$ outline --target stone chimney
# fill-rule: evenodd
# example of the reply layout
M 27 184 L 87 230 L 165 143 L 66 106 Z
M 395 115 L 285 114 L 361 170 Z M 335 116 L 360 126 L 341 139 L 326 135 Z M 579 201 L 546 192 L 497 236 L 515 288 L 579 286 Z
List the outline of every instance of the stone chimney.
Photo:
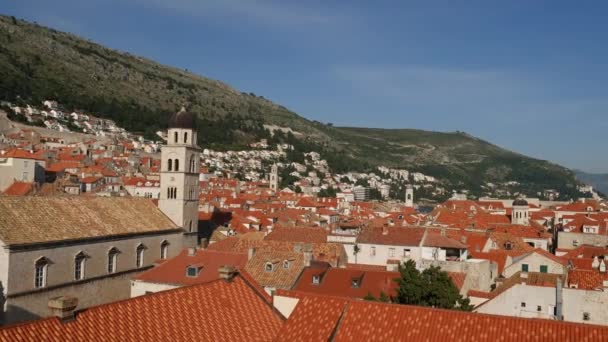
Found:
M 599 260 L 597 256 L 594 256 L 592 264 L 592 268 L 597 269 L 600 265 L 600 264 Z
M 555 318 L 558 320 L 562 320 L 563 301 L 563 297 L 562 290 L 563 292 L 562 283 L 562 279 L 558 276 L 556 283 L 556 297 L 555 314 Z
M 251 260 L 255 254 L 256 253 L 256 249 L 253 247 L 252 247 L 248 249 L 248 260 Z
M 237 269 L 233 266 L 228 265 L 224 265 L 224 266 L 219 267 L 218 271 L 219 275 L 219 278 L 227 281 L 231 281 L 238 273 Z
M 312 248 L 310 249 L 306 249 L 303 253 L 304 265 L 305 267 L 309 267 L 311 264 L 313 257 L 313 255 Z
M 382 227 L 382 235 L 388 235 L 389 230 L 388 229 L 388 225 L 384 224 Z
M 62 321 L 68 321 L 73 319 L 75 310 L 78 304 L 78 298 L 71 296 L 60 296 L 49 299 L 48 306 L 54 316 L 58 317 Z
M 441 236 L 445 237 L 446 235 L 447 237 L 447 229 L 444 227 L 442 227 L 441 230 Z

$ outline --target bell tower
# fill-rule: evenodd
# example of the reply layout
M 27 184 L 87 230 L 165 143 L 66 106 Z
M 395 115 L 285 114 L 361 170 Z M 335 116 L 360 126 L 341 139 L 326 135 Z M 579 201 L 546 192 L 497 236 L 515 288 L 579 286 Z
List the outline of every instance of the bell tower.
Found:
M 199 155 L 200 149 L 197 145 L 197 133 L 195 127 L 195 113 L 187 112 L 183 106 L 180 111 L 172 115 L 169 120 L 168 127 L 167 142 L 161 149 L 160 191 L 159 207 L 175 224 L 183 228 L 187 235 L 195 240 L 189 243 L 198 243 L 198 208 L 199 186 Z
M 413 208 L 414 206 L 414 190 L 412 186 L 410 185 L 409 184 L 406 188 L 405 193 L 405 206 Z
M 270 184 L 270 188 L 273 192 L 277 193 L 278 191 L 279 178 L 278 173 L 278 166 L 274 163 L 271 168 L 270 178 L 269 180 Z

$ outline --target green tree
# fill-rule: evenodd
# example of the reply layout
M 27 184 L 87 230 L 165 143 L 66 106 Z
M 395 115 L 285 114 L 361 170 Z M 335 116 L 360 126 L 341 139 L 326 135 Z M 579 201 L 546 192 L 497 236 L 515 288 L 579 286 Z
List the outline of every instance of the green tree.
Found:
M 443 271 L 438 267 L 433 266 L 421 272 L 417 270 L 414 260 L 410 260 L 399 266 L 400 278 L 395 279 L 398 285 L 397 295 L 395 301 L 400 304 L 414 305 L 466 311 L 471 311 L 473 308 L 470 304 L 469 300 L 461 296 L 458 289 L 453 283 L 447 272 Z

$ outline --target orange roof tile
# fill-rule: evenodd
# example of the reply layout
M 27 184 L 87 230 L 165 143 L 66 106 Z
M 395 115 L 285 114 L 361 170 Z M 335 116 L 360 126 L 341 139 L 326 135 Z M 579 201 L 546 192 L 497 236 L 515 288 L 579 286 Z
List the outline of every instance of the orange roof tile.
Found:
M 294 290 L 299 291 L 341 297 L 358 298 L 360 299 L 371 293 L 374 297 L 379 297 L 381 292 L 388 296 L 394 296 L 397 288 L 397 283 L 393 280 L 399 277 L 399 272 L 360 270 L 345 268 L 331 268 L 327 269 L 311 268 L 306 268 L 295 285 Z M 319 284 L 313 284 L 313 276 L 319 276 Z M 353 280 L 357 280 L 357 285 L 353 287 Z
M 224 252 L 209 250 L 199 250 L 192 256 L 188 255 L 187 250 L 183 250 L 179 255 L 171 259 L 165 261 L 161 264 L 149 270 L 138 275 L 133 279 L 148 282 L 181 285 L 190 285 L 204 283 L 219 279 L 218 270 L 220 266 L 229 265 L 240 269 L 244 268 L 247 261 L 247 254 L 243 253 Z M 198 265 L 202 268 L 196 277 L 190 277 L 186 276 L 186 271 L 187 267 L 192 265 Z
M 62 324 L 57 318 L 50 318 L 0 329 L 0 341 L 14 341 L 39 340 L 43 335 L 45 340 L 61 341 L 68 340 L 113 341 L 268 341 L 273 339 L 282 327 L 282 318 L 247 281 L 238 275 L 231 281 L 219 280 L 204 284 L 175 289 L 90 308 L 78 313 L 74 321 Z
M 276 228 L 264 238 L 267 240 L 282 241 L 303 242 L 311 242 L 322 243 L 327 242 L 328 231 L 322 228 Z
M 5 189 L 3 193 L 4 195 L 15 196 L 23 196 L 29 194 L 33 189 L 33 183 L 15 181 L 15 182 L 6 189 Z
M 564 341 L 584 340 L 589 341 L 604 341 L 608 333 L 608 327 L 571 323 L 549 320 L 521 318 L 464 312 L 460 311 L 352 300 L 341 301 L 333 297 L 303 294 L 299 292 L 287 291 L 278 291 L 279 295 L 301 299 L 278 336 L 279 340 L 298 339 L 298 334 L 306 334 L 306 340 L 325 340 L 344 341 L 485 341 Z M 321 326 L 318 331 L 313 331 L 317 326 Z M 327 312 L 322 311 L 324 307 L 329 308 Z

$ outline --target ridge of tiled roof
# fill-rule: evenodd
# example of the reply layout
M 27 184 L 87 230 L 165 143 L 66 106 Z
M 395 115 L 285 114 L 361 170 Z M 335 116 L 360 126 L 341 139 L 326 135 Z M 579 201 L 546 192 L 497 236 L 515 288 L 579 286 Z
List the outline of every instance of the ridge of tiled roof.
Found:
M 237 275 L 230 281 L 222 280 L 160 292 L 90 308 L 77 313 L 73 322 L 61 323 L 58 318 L 50 318 L 0 329 L 0 341 L 39 340 L 43 335 L 45 340 L 126 341 L 195 341 L 199 340 L 212 341 L 269 341 L 275 337 L 283 325 L 282 316 L 251 287 L 241 276 Z

